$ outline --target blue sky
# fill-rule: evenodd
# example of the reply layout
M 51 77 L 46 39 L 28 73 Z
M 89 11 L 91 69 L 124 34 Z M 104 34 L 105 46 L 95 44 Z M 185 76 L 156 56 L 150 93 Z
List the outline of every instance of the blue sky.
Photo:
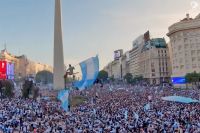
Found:
M 65 61 L 66 65 L 70 63 L 74 65 L 87 58 L 98 54 L 100 58 L 100 64 L 101 68 L 113 59 L 113 51 L 121 48 L 125 51 L 131 49 L 132 43 L 134 39 L 148 30 L 150 31 L 152 37 L 164 37 L 169 40 L 166 36 L 166 34 L 170 25 L 184 18 L 186 13 L 190 13 L 193 18 L 200 12 L 200 7 L 191 5 L 195 2 L 200 4 L 200 0 L 62 0 L 62 15 L 64 51 Z M 52 65 L 53 59 L 53 46 L 54 12 L 54 0 L 0 0 L 0 48 L 4 49 L 4 43 L 6 43 L 8 51 L 17 55 L 24 54 L 28 56 L 29 58 L 38 62 L 45 63 Z

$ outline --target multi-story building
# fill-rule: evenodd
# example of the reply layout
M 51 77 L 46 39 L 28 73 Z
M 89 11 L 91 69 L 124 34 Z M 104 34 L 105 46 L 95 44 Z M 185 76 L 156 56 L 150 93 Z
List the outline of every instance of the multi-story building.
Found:
M 133 77 L 141 76 L 150 84 L 158 84 L 168 82 L 170 82 L 171 66 L 170 61 L 170 57 L 168 47 L 164 38 L 160 38 L 150 39 L 150 35 L 148 30 L 144 35 L 139 36 L 134 42 L 133 40 L 133 48 L 129 51 L 122 55 L 119 59 L 120 60 L 115 60 L 108 64 L 104 69 L 104 70 L 108 72 L 109 77 L 113 77 L 117 79 L 122 78 L 128 73 L 132 73 Z
M 174 24 L 169 27 L 169 31 L 167 34 L 168 37 L 169 35 L 171 48 L 170 50 L 172 54 L 171 53 L 172 71 L 172 79 L 177 81 L 178 82 L 174 82 L 175 87 L 185 87 L 184 80 L 185 82 L 184 78 L 187 73 L 190 73 L 196 71 L 196 72 L 200 72 L 200 14 L 195 18 L 194 19 L 189 17 L 188 13 L 185 18 L 179 22 L 178 22 Z
M 165 82 L 170 82 L 171 67 L 170 62 L 170 57 L 168 47 L 164 38 L 160 38 L 150 39 L 150 34 L 148 30 L 144 35 L 139 36 L 133 43 L 133 47 L 131 51 L 130 49 L 129 55 L 130 54 L 129 66 L 129 70 L 133 77 L 140 76 L 142 76 L 145 80 L 151 84 L 159 84 Z
M 17 78 L 21 78 L 26 77 L 30 75 L 36 75 L 37 73 L 38 72 L 43 70 L 47 70 L 48 71 L 53 72 L 53 68 L 52 67 L 48 65 L 35 62 L 30 60 L 24 55 L 20 56 L 16 56 L 9 53 L 8 53 L 6 49 L 5 49 L 1 51 L 0 56 L 0 60 L 5 60 L 5 61 L 14 63 L 14 69 L 15 79 Z
M 130 57 L 129 64 L 129 69 L 130 73 L 134 76 L 139 76 L 141 75 L 140 70 L 139 59 L 141 51 L 144 45 L 144 35 L 139 36 L 134 42 L 133 40 L 133 47 L 129 52 L 129 59 Z
M 155 39 L 151 39 L 145 43 L 145 44 L 142 49 L 140 54 L 139 55 L 139 72 L 140 74 L 148 83 L 153 84 L 159 84 L 167 82 L 168 84 L 170 81 L 171 68 L 170 61 L 169 53 L 166 42 L 164 38 L 157 38 Z
M 130 72 L 129 65 L 130 58 L 129 57 L 129 51 L 127 51 L 126 53 L 125 51 L 125 55 L 124 53 L 120 59 L 121 63 L 121 68 L 122 70 L 121 69 L 122 73 L 122 77 L 123 77 L 128 73 Z
M 122 79 L 128 72 L 129 74 L 129 63 L 128 65 L 129 59 L 129 52 L 126 52 L 126 53 L 119 57 L 119 59 L 116 59 L 108 64 L 108 65 L 104 67 L 104 70 L 108 72 L 108 76 L 111 77 L 115 78 L 116 79 Z

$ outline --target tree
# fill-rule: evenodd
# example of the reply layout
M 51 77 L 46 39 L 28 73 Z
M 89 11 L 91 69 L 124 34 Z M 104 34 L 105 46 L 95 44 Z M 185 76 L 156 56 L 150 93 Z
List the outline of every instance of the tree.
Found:
M 33 86 L 31 90 L 32 91 L 33 99 L 37 99 L 37 98 L 39 95 L 39 87 Z
M 39 92 L 40 88 L 34 85 L 33 82 L 34 81 L 25 80 L 24 84 L 23 85 L 22 92 L 22 96 L 25 98 L 30 98 L 31 95 L 32 97 L 31 98 L 35 99 L 39 96 Z
M 125 81 L 129 84 L 133 83 L 133 75 L 131 73 L 127 73 L 124 77 Z
M 103 70 L 101 70 L 98 75 L 98 79 L 104 81 L 106 81 L 108 78 L 108 72 L 107 72 Z
M 36 74 L 36 83 L 41 83 L 41 82 L 45 84 L 53 83 L 53 73 L 45 70 L 41 71 Z
M 33 82 L 28 80 L 25 80 L 25 81 L 23 85 L 22 92 L 22 96 L 25 98 L 29 98 L 30 94 L 31 94 L 31 90 L 33 86 Z
M 135 76 L 134 79 L 138 82 L 143 81 L 143 76 L 138 75 L 140 76 Z
M 110 78 L 110 81 L 114 82 L 115 80 L 114 76 L 113 74 Z
M 185 77 L 187 83 L 191 83 L 194 84 L 194 85 L 199 87 L 200 75 L 200 73 L 196 73 L 196 71 L 192 72 L 194 73 L 187 73 Z
M 1 80 L 0 83 L 1 81 L 0 85 L 1 83 L 1 95 L 5 95 L 3 96 L 8 97 L 10 98 L 14 96 L 14 85 L 12 81 L 8 80 Z

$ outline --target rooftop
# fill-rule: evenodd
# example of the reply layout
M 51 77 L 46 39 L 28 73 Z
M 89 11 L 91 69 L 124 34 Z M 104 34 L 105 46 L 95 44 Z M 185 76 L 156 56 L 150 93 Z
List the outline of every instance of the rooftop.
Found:
M 156 48 L 167 48 L 167 44 L 164 38 L 154 38 L 150 40 L 151 41 L 145 42 L 147 43 L 143 46 L 142 51 L 143 52 L 150 49 L 151 46 L 152 48 L 152 46 Z

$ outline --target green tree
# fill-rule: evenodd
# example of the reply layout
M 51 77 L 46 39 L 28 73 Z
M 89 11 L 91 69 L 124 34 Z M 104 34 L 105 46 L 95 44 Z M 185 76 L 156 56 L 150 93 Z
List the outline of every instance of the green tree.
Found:
M 37 99 L 37 98 L 39 95 L 39 87 L 33 86 L 31 90 L 32 91 L 33 99 Z
M 35 99 L 39 96 L 39 92 L 40 88 L 34 85 L 32 81 L 26 80 L 25 81 L 23 85 L 22 92 L 22 97 L 25 98 L 30 98 L 31 95 L 32 97 L 31 98 Z
M 45 84 L 53 83 L 53 73 L 52 73 L 48 71 L 44 70 L 39 72 L 36 74 L 36 83 L 41 83 L 41 82 Z
M 143 81 L 143 76 L 139 76 L 141 75 L 134 77 L 134 79 L 136 82 L 140 82 Z
M 11 81 L 6 81 L 5 88 L 5 96 L 9 97 L 13 97 L 14 95 L 14 91 L 13 93 L 14 87 L 14 86 Z
M 108 78 L 108 72 L 107 72 L 103 70 L 101 70 L 98 75 L 98 79 L 104 81 L 106 81 Z
M 127 73 L 124 77 L 125 81 L 129 84 L 133 83 L 133 75 L 131 73 Z
M 110 81 L 114 82 L 115 80 L 114 76 L 113 74 L 110 78 Z
M 196 71 L 192 72 L 194 73 L 187 73 L 185 77 L 187 83 L 189 83 L 194 84 L 194 85 L 199 87 L 200 77 L 200 73 L 196 73 Z
M 31 90 L 33 86 L 33 82 L 28 80 L 25 80 L 25 81 L 23 85 L 22 92 L 22 96 L 25 98 L 29 98 L 30 94 L 31 94 Z
M 1 81 L 2 87 L 1 89 L 3 90 L 1 90 L 3 95 L 10 98 L 14 96 L 14 85 L 12 81 L 8 80 L 3 80 Z

